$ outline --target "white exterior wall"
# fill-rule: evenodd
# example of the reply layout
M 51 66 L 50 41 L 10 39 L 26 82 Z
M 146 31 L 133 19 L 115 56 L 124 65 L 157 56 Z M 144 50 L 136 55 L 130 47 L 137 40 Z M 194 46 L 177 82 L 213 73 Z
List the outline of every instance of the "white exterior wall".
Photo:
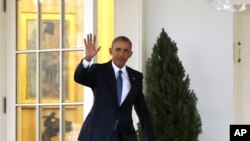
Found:
M 219 12 L 210 8 L 206 0 L 146 0 L 146 42 L 147 56 L 150 57 L 153 46 L 163 27 L 168 34 L 177 44 L 179 57 L 187 74 L 189 74 L 191 82 L 191 89 L 193 89 L 198 98 L 198 109 L 201 116 L 203 133 L 200 135 L 199 140 L 204 141 L 229 141 L 229 125 L 233 123 L 233 51 L 233 17 L 232 13 L 226 12 Z
M 233 123 L 233 63 L 232 59 L 233 29 L 233 14 L 228 12 L 218 12 L 210 8 L 206 0 L 190 0 L 188 1 L 182 0 L 117 0 L 115 7 L 115 35 L 126 35 L 132 40 L 134 53 L 128 64 L 136 69 L 145 72 L 144 65 L 147 60 L 147 58 L 151 56 L 152 48 L 163 27 L 171 38 L 176 42 L 179 49 L 178 53 L 187 74 L 189 74 L 191 81 L 191 87 L 195 92 L 198 98 L 197 107 L 201 116 L 203 133 L 199 136 L 199 140 L 204 141 L 220 141 L 229 140 L 229 125 Z

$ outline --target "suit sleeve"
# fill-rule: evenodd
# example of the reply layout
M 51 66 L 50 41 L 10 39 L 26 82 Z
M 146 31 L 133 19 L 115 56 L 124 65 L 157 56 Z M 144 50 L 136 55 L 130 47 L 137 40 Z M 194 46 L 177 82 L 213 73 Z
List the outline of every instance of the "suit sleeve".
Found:
M 139 94 L 136 101 L 135 106 L 134 104 L 135 110 L 136 112 L 140 121 L 141 126 L 144 133 L 147 141 L 153 141 L 157 140 L 155 138 L 155 134 L 153 128 L 152 122 L 150 116 L 147 105 L 145 101 L 144 96 L 142 92 L 142 80 L 143 76 L 141 75 L 140 79 L 139 88 L 138 92 Z
M 93 86 L 95 83 L 95 67 L 94 63 L 92 66 L 91 64 L 91 67 L 84 68 L 82 62 L 82 60 L 78 65 L 76 69 L 74 74 L 74 78 L 75 82 L 76 82 L 83 85 L 90 87 L 94 87 Z

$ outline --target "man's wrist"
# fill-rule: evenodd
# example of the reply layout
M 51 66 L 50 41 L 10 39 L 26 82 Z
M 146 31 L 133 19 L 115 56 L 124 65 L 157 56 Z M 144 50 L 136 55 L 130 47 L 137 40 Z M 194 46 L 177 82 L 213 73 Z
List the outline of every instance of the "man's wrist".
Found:
M 90 57 L 84 57 L 84 61 L 85 60 L 89 62 L 91 62 L 92 58 Z
M 83 59 L 82 62 L 83 68 L 88 68 L 91 63 L 92 62 L 89 62 L 85 59 Z

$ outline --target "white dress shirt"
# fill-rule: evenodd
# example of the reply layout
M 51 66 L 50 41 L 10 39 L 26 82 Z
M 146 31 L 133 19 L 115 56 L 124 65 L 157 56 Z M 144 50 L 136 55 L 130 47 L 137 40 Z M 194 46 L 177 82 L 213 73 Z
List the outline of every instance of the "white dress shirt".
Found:
M 122 72 L 123 85 L 122 94 L 121 101 L 120 105 L 121 105 L 127 96 L 131 88 L 131 84 L 130 83 L 128 74 L 126 68 L 126 66 L 125 66 L 122 68 L 121 69 L 116 66 L 113 62 L 112 60 L 112 65 L 116 79 L 118 75 L 118 71 L 121 70 Z M 91 62 L 89 62 L 84 59 L 83 59 L 82 63 L 84 68 L 87 68 L 90 64 L 91 66 Z
M 121 76 L 122 74 L 123 84 L 122 94 L 121 101 L 120 105 L 121 105 L 127 96 L 131 88 L 131 84 L 130 83 L 128 74 L 126 68 L 126 66 L 125 66 L 122 68 L 121 69 L 116 66 L 113 62 L 112 60 L 112 64 L 114 71 L 116 79 L 118 75 L 118 71 L 121 70 L 122 72 Z

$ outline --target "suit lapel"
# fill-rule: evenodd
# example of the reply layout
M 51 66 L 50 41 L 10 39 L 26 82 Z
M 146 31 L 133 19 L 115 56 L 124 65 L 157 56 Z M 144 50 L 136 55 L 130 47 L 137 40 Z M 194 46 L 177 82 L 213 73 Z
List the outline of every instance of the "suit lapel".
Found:
M 124 105 L 126 105 L 127 102 L 130 101 L 130 100 L 133 96 L 133 92 L 135 88 L 134 85 L 135 87 L 135 78 L 132 71 L 131 72 L 130 68 L 126 67 L 127 72 L 129 77 L 130 85 L 131 83 L 131 88 L 128 94 L 122 104 L 121 107 Z

